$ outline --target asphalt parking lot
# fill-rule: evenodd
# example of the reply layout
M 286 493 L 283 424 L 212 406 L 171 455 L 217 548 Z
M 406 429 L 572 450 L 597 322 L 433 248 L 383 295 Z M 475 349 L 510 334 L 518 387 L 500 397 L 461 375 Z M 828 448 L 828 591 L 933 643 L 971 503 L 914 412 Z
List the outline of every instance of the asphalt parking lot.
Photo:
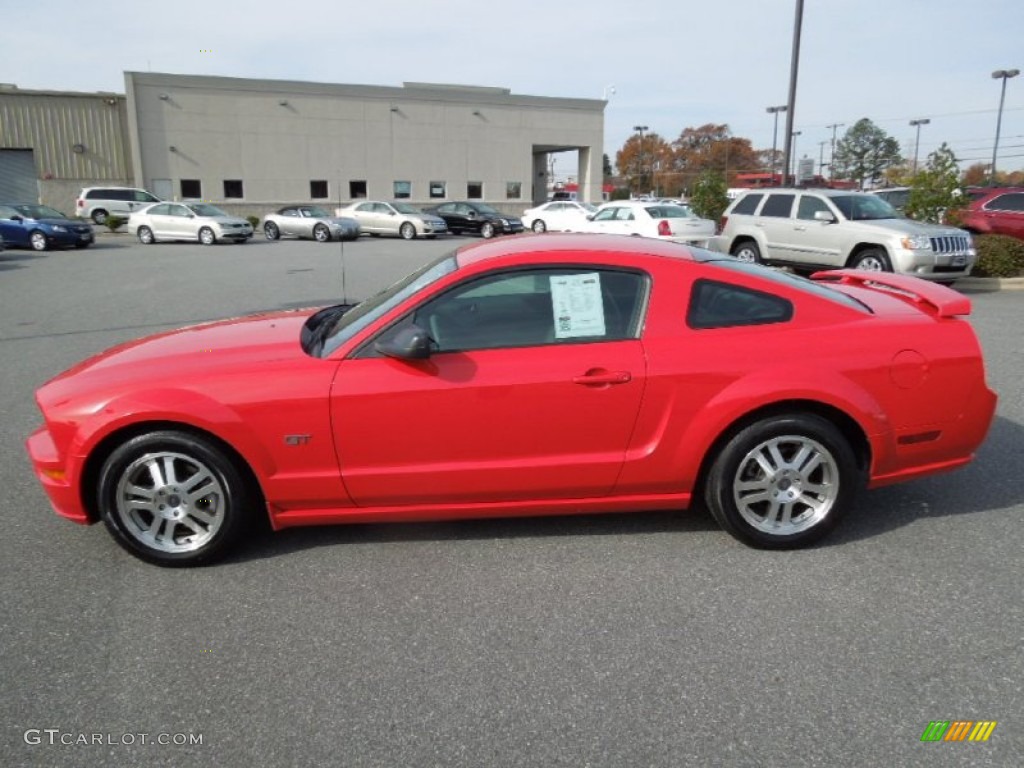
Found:
M 976 463 L 956 473 L 868 493 L 827 544 L 804 552 L 764 552 L 745 548 L 697 513 L 299 529 L 258 537 L 224 565 L 178 572 L 145 565 L 119 549 L 101 526 L 81 528 L 54 515 L 31 472 L 22 441 L 38 423 L 33 388 L 75 362 L 123 340 L 211 318 L 364 298 L 425 261 L 471 238 L 435 242 L 369 238 L 343 245 L 257 239 L 245 245 L 138 245 L 128 236 L 101 236 L 93 249 L 44 253 L 11 250 L 0 254 L 0 509 L 5 526 L 0 546 L 4 596 L 0 610 L 0 713 L 3 765 L 436 766 L 1017 766 L 1024 751 L 1024 579 L 1024 370 L 1019 329 L 1024 328 L 1024 293 L 973 293 L 975 324 L 986 352 L 990 382 L 1001 396 L 997 418 Z M 987 743 L 921 743 L 922 731 L 933 720 L 995 720 L 998 724 Z

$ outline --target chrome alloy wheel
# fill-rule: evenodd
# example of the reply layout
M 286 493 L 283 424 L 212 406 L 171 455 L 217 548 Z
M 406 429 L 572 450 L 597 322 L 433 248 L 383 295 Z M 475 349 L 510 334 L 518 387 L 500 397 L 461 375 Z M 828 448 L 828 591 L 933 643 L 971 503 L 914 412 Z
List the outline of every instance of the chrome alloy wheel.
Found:
M 740 462 L 732 486 L 734 500 L 741 517 L 756 530 L 778 536 L 797 534 L 814 526 L 828 515 L 839 496 L 839 467 L 835 457 L 820 443 L 806 436 L 782 435 L 762 442 L 746 454 Z
M 118 482 L 115 500 L 117 516 L 125 531 L 144 546 L 165 553 L 181 553 L 199 549 L 217 534 L 224 521 L 225 491 L 213 471 L 195 458 L 174 452 L 145 453 L 126 467 Z
M 886 265 L 876 256 L 872 254 L 867 254 L 858 261 L 856 268 L 869 271 L 887 271 Z

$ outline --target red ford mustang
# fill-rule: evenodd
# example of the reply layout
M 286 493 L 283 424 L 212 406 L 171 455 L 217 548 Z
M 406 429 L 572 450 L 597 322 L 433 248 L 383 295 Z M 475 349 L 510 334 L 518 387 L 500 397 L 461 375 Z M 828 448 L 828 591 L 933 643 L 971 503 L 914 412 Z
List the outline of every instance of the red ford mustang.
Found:
M 471 245 L 428 265 L 360 305 L 238 318 L 174 331 L 114 348 L 67 371 L 40 388 L 36 396 L 46 424 L 27 439 L 36 472 L 57 512 L 81 524 L 103 520 L 120 544 L 142 559 L 166 566 L 212 561 L 244 534 L 254 515 L 268 513 L 272 526 L 677 509 L 703 502 L 726 531 L 753 546 L 777 548 L 810 544 L 833 528 L 859 491 L 960 467 L 970 461 L 992 421 L 997 396 L 986 385 L 980 347 L 968 322 L 969 300 L 952 290 L 907 276 L 849 271 L 825 272 L 807 280 L 706 252 L 648 239 L 585 235 L 543 235 Z

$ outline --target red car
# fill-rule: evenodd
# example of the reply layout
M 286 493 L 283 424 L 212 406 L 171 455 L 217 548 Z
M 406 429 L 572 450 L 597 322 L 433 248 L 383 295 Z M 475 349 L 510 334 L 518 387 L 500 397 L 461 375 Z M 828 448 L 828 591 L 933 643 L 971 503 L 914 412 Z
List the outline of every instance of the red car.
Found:
M 1024 188 L 981 188 L 970 192 L 971 202 L 961 211 L 957 212 L 958 225 L 976 234 L 999 234 L 1024 239 Z
M 724 529 L 748 544 L 772 549 L 810 544 L 833 528 L 863 486 L 876 487 L 960 467 L 970 461 L 992 420 L 997 396 L 987 388 L 979 344 L 969 323 L 970 300 L 950 289 L 907 276 L 842 270 L 820 274 L 812 281 L 703 251 L 650 239 L 596 235 L 533 235 L 469 246 L 426 266 L 363 304 L 238 318 L 175 331 L 110 349 L 49 381 L 36 394 L 46 424 L 27 439 L 35 470 L 57 512 L 81 524 L 103 520 L 121 546 L 161 566 L 213 560 L 244 534 L 254 515 L 268 514 L 273 528 L 326 523 L 400 521 L 677 509 L 704 502 Z

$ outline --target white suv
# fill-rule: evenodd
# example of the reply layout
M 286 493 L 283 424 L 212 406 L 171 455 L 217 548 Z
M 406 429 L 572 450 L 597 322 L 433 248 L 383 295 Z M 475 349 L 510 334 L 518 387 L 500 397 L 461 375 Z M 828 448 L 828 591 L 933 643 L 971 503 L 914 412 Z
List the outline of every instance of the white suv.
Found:
M 970 232 L 960 229 L 914 221 L 903 217 L 884 200 L 876 195 L 840 190 L 779 188 L 748 192 L 734 201 L 723 214 L 719 235 L 710 242 L 711 248 L 747 261 L 782 264 L 804 269 L 829 268 L 854 268 L 900 272 L 931 280 L 950 283 L 969 274 L 977 256 Z
M 120 187 L 94 187 L 82 189 L 76 200 L 75 213 L 77 217 L 90 219 L 97 224 L 103 224 L 109 214 L 127 218 L 131 213 L 161 200 L 144 189 Z

